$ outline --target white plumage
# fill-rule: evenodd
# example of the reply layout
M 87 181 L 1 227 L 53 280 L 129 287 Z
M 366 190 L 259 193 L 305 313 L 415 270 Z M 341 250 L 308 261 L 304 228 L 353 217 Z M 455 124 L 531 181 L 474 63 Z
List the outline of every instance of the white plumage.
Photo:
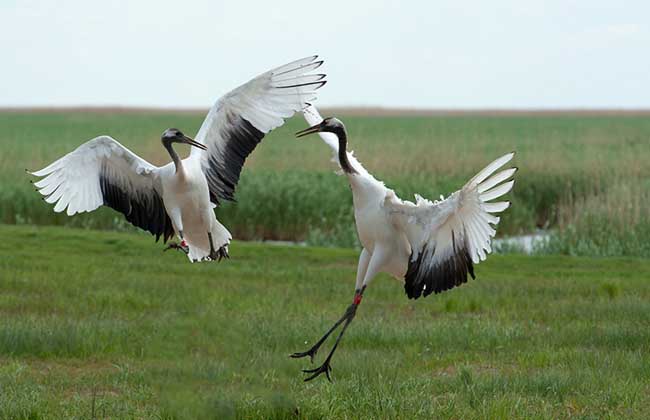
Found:
M 153 176 L 158 168 L 134 154 L 115 140 L 108 136 L 100 136 L 82 145 L 72 152 L 43 169 L 30 174 L 44 178 L 34 183 L 48 203 L 55 203 L 54 212 L 61 212 L 66 210 L 69 216 L 79 213 L 93 211 L 105 203 L 100 184 L 100 176 L 110 178 L 117 187 L 128 190 L 138 203 L 146 204 L 155 197 L 158 186 L 154 184 L 160 180 Z
M 317 132 L 333 151 L 334 159 L 347 177 L 352 191 L 355 219 L 359 239 L 363 247 L 358 264 L 354 301 L 336 325 L 346 320 L 345 328 L 353 318 L 366 287 L 379 272 L 387 272 L 403 282 L 407 297 L 415 299 L 452 288 L 466 282 L 468 273 L 474 278 L 473 265 L 485 259 L 491 251 L 491 241 L 496 232 L 495 228 L 501 219 L 494 215 L 507 209 L 510 203 L 506 201 L 492 202 L 510 191 L 515 183 L 510 179 L 516 171 L 516 167 L 498 171 L 513 158 L 514 153 L 508 153 L 489 164 L 458 191 L 439 201 L 431 201 L 416 195 L 416 203 L 400 199 L 394 192 L 372 176 L 347 149 L 347 135 L 344 125 L 336 118 L 322 119 L 315 107 L 310 106 L 302 113 L 311 127 L 297 134 L 301 136 Z M 322 373 L 329 375 L 329 361 L 336 345 L 324 363 L 318 368 L 305 371 L 312 374 L 307 380 L 312 379 Z M 293 357 L 313 356 L 332 329 L 316 345 L 306 352 L 293 354 Z
M 367 285 L 378 272 L 385 271 L 403 280 L 409 269 L 418 271 L 413 273 L 415 283 L 409 297 L 419 297 L 422 291 L 425 296 L 434 291 L 438 292 L 465 282 L 467 271 L 473 269 L 472 265 L 484 260 L 491 251 L 491 240 L 497 231 L 493 228 L 501 221 L 495 214 L 509 208 L 510 202 L 490 202 L 508 193 L 514 185 L 514 180 L 508 180 L 515 174 L 517 167 L 498 171 L 514 157 L 514 151 L 495 160 L 478 173 L 460 190 L 441 201 L 431 201 L 416 195 L 416 203 L 400 199 L 394 192 L 367 172 L 350 151 L 346 151 L 347 159 L 356 173 L 345 172 L 351 185 L 358 233 L 365 252 L 370 255 L 361 259 L 358 270 L 357 289 Z M 334 132 L 318 131 L 323 140 L 334 151 L 334 161 L 340 164 L 339 153 L 339 138 Z M 305 119 L 312 127 L 324 122 L 315 107 L 311 106 L 304 110 Z M 442 278 L 435 271 L 452 257 L 456 264 L 448 273 L 452 277 Z M 381 255 L 381 259 L 371 257 L 377 253 Z M 421 291 L 414 286 L 422 286 Z
M 162 141 L 173 161 L 162 167 L 155 166 L 134 154 L 109 136 L 101 136 L 91 140 L 45 168 L 31 173 L 42 178 L 35 185 L 48 203 L 53 203 L 55 212 L 66 211 L 68 215 L 95 210 L 102 205 L 107 205 L 124 214 L 129 222 L 166 241 L 175 233 L 182 239 L 181 246 L 192 262 L 226 257 L 231 236 L 227 229 L 216 219 L 213 209 L 223 200 L 234 200 L 234 194 L 245 159 L 268 132 L 284 123 L 285 119 L 304 108 L 316 98 L 316 90 L 325 84 L 325 74 L 309 74 L 323 63 L 314 55 L 276 68 L 262 74 L 221 97 L 210 110 L 195 139 L 191 139 L 176 129 L 167 129 L 163 135 Z M 181 160 L 172 147 L 172 143 L 186 143 L 194 147 L 189 157 Z

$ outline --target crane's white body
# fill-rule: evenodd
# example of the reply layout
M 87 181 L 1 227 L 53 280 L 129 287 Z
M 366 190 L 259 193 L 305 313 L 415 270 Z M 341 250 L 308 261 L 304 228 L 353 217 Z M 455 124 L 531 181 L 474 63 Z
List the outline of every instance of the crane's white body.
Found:
M 55 203 L 54 212 L 67 211 L 67 215 L 92 211 L 104 204 L 122 212 L 129 222 L 166 241 L 174 233 L 187 243 L 190 262 L 212 259 L 211 252 L 227 247 L 233 237 L 217 219 L 213 210 L 223 200 L 234 200 L 234 193 L 245 159 L 268 132 L 282 125 L 284 121 L 316 99 L 315 91 L 326 83 L 323 74 L 309 74 L 323 63 L 312 56 L 289 63 L 266 72 L 222 96 L 210 110 L 194 141 L 201 147 L 193 147 L 189 156 L 181 160 L 168 142 L 169 149 L 173 162 L 161 167 L 154 166 L 108 136 L 100 136 L 83 144 L 73 151 L 33 175 L 44 178 L 34 184 L 48 203 Z M 208 233 L 212 236 L 212 248 Z
M 358 236 L 363 248 L 359 263 L 356 284 L 356 290 L 367 284 L 378 272 L 386 272 L 397 278 L 402 278 L 406 272 L 408 259 L 412 250 L 404 234 L 391 223 L 390 217 L 383 205 L 386 196 L 395 193 L 380 182 L 370 176 L 359 174 L 346 174 L 351 187 L 356 225 Z
M 491 249 L 489 245 L 499 219 L 492 214 L 505 210 L 509 206 L 508 202 L 488 203 L 493 199 L 501 196 L 512 189 L 514 181 L 506 181 L 515 173 L 516 167 L 494 173 L 513 158 L 514 153 L 507 154 L 488 165 L 459 190 L 440 202 L 432 202 L 416 195 L 416 203 L 400 200 L 394 192 L 369 174 L 350 152 L 338 149 L 347 147 L 347 135 L 343 123 L 335 118 L 323 119 L 312 105 L 302 111 L 310 127 L 297 133 L 299 137 L 318 132 L 320 136 L 333 151 L 333 159 L 347 177 L 351 189 L 358 237 L 363 247 L 358 264 L 354 299 L 342 317 L 308 351 L 292 353 L 292 358 L 314 357 L 329 335 L 343 323 L 341 330 L 329 354 L 320 367 L 302 370 L 309 375 L 304 381 L 310 381 L 324 373 L 330 381 L 331 359 L 342 337 L 355 315 L 367 286 L 378 273 L 385 272 L 403 281 L 407 296 L 414 299 L 453 288 L 467 281 L 468 272 L 474 278 L 473 264 L 485 259 Z
M 211 232 L 215 248 L 227 246 L 232 238 L 230 232 L 218 221 L 213 210 L 216 206 L 210 202 L 208 183 L 202 171 L 198 160 L 188 158 L 183 160 L 177 171 L 173 163 L 160 168 L 159 175 L 161 181 L 163 202 L 166 210 L 172 222 L 175 232 L 183 232 L 183 238 L 187 243 L 189 250 L 188 256 L 191 261 L 200 261 L 208 256 L 210 252 L 210 244 L 206 232 Z
M 356 173 L 344 172 L 351 187 L 356 225 L 359 239 L 363 248 L 359 259 L 356 281 L 356 290 L 363 289 L 379 272 L 385 272 L 402 281 L 411 281 L 415 285 L 409 285 L 408 295 L 415 298 L 433 292 L 439 292 L 458 285 L 466 280 L 467 270 L 473 275 L 472 263 L 483 261 L 491 250 L 491 238 L 497 233 L 491 225 L 497 226 L 500 219 L 492 214 L 503 211 L 509 206 L 509 202 L 488 202 L 505 194 L 513 187 L 515 181 L 506 181 L 515 173 L 516 167 L 494 173 L 511 159 L 515 153 L 509 153 L 494 161 L 474 177 L 461 189 L 444 200 L 432 202 L 416 195 L 416 202 L 401 200 L 394 191 L 368 173 L 351 152 L 347 152 L 349 163 Z M 334 162 L 338 163 L 338 137 L 330 132 L 319 132 L 320 136 L 332 150 Z M 315 107 L 310 106 L 303 113 L 309 125 L 313 126 L 323 121 Z M 436 280 L 437 272 L 448 270 L 456 277 L 452 282 Z M 413 272 L 406 276 L 411 267 Z
M 211 202 L 207 181 L 201 168 L 199 159 L 190 157 L 182 160 L 178 168 L 172 163 L 157 167 L 138 157 L 109 136 L 100 136 L 86 143 L 46 168 L 32 174 L 47 177 L 35 183 L 47 202 L 56 203 L 54 210 L 58 212 L 67 209 L 67 215 L 92 211 L 105 204 L 108 199 L 104 194 L 101 178 L 108 179 L 115 188 L 134 198 L 130 204 L 143 203 L 145 207 L 142 217 L 152 219 L 168 220 L 161 216 L 161 210 L 155 207 L 162 205 L 172 225 L 173 231 L 178 235 L 182 232 L 189 249 L 188 256 L 192 262 L 205 260 L 211 254 L 207 233 L 211 231 L 216 249 L 228 245 L 232 237 L 228 231 L 217 219 L 213 210 L 216 206 Z M 148 230 L 155 234 L 162 233 L 165 229 Z M 128 213 L 133 214 L 133 206 Z

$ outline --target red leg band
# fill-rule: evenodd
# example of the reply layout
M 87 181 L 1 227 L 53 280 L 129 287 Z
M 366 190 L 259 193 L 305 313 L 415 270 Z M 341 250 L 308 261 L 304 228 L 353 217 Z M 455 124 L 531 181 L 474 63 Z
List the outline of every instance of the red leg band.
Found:
M 357 293 L 354 298 L 353 303 L 353 304 L 358 305 L 359 305 L 362 299 L 362 295 Z

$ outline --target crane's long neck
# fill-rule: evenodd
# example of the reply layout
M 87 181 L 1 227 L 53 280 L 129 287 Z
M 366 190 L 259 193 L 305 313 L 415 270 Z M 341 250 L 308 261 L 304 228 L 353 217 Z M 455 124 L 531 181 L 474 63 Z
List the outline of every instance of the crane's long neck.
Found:
M 339 141 L 338 156 L 339 162 L 341 167 L 345 173 L 350 174 L 355 174 L 359 173 L 352 167 L 348 158 L 347 151 L 347 135 L 346 131 L 344 127 L 336 127 L 333 131 L 337 136 Z
M 163 140 L 163 144 L 164 146 L 167 150 L 174 164 L 176 169 L 176 173 L 178 173 L 182 168 L 182 162 L 179 156 L 172 146 L 172 145 L 171 141 L 167 141 Z

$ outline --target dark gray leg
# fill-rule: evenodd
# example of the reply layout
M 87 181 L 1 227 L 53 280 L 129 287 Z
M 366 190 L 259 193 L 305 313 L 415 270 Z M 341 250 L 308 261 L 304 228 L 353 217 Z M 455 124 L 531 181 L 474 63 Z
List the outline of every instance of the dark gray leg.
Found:
M 217 250 L 215 250 L 214 244 L 211 232 L 208 232 L 208 236 L 210 247 L 210 252 L 209 257 L 211 260 L 215 260 L 220 261 L 224 258 L 229 258 L 229 255 L 227 251 L 227 245 L 224 245 Z
M 313 374 L 305 379 L 305 381 L 309 381 L 315 378 L 324 372 L 331 383 L 330 371 L 331 373 L 331 359 L 341 339 L 349 325 L 354 318 L 362 297 L 365 290 L 365 285 L 361 289 L 356 291 L 353 302 L 346 310 L 344 314 L 325 334 L 318 342 L 307 351 L 293 354 L 289 357 L 296 358 L 300 358 L 310 356 L 312 361 L 320 347 L 326 340 L 329 336 L 339 325 L 345 321 L 343 328 L 339 334 L 333 347 L 322 365 L 314 369 L 303 370 L 303 372 Z
M 356 306 L 353 302 L 346 310 L 344 314 L 310 349 L 304 352 L 297 352 L 290 355 L 290 357 L 295 358 L 300 358 L 304 357 L 309 356 L 312 362 L 314 357 L 317 353 L 320 347 L 337 327 L 344 321 L 351 317 L 354 317 L 354 312 L 356 312 Z
M 303 372 L 306 373 L 311 373 L 312 375 L 304 379 L 305 382 L 309 381 L 315 378 L 321 374 L 325 373 L 328 380 L 331 381 L 330 373 L 332 369 L 330 363 L 333 355 L 339 343 L 347 328 L 353 319 L 356 312 L 356 307 L 355 310 L 350 317 L 347 318 L 345 323 L 333 347 L 325 360 L 322 365 L 314 369 L 304 369 Z

